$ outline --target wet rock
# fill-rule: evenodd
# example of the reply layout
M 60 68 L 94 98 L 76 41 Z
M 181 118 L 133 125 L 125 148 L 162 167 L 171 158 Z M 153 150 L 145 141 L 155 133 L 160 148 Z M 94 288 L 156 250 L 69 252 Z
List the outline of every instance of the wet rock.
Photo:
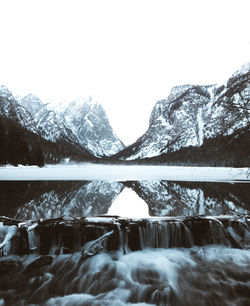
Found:
M 37 270 L 44 266 L 46 266 L 52 264 L 53 260 L 52 256 L 39 256 L 41 257 L 37 258 L 30 263 L 26 268 L 24 272 L 25 273 L 29 273 L 33 272 L 37 273 Z

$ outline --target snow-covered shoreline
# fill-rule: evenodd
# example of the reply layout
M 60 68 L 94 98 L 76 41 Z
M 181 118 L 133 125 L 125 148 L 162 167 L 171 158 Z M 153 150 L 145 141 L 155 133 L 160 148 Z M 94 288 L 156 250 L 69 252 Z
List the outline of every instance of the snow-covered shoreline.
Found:
M 117 165 L 89 164 L 74 165 L 47 165 L 46 167 L 40 168 L 33 166 L 23 167 L 25 166 L 18 167 L 8 166 L 0 168 L 0 180 L 4 181 L 21 180 L 27 181 L 44 180 L 52 181 L 53 180 L 101 180 L 114 181 L 143 180 L 160 180 L 183 181 L 206 181 L 214 182 L 218 181 L 223 182 L 250 182 L 250 168 L 209 167 L 194 167 L 172 166 L 139 165 Z

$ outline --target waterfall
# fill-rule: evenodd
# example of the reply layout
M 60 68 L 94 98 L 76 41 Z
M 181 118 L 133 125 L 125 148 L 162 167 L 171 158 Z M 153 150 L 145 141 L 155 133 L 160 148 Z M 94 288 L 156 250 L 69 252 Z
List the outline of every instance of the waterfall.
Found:
M 217 245 L 229 246 L 239 248 L 250 248 L 250 237 L 249 216 L 240 217 L 234 216 L 222 216 L 220 217 L 198 217 L 174 218 L 166 217 L 139 219 L 118 218 L 112 217 L 87 218 L 80 220 L 70 219 L 51 220 L 28 227 L 24 225 L 18 226 L 2 226 L 0 233 L 0 246 L 2 245 L 2 255 L 15 254 L 27 254 L 31 252 L 44 255 L 65 254 L 79 252 L 84 246 L 94 248 L 93 255 L 104 251 L 121 250 L 123 254 L 127 254 L 132 251 L 143 250 L 149 248 L 166 248 L 184 247 L 189 248 L 194 246 Z
M 139 227 L 140 237 L 139 236 L 141 249 L 150 248 L 161 248 L 178 247 L 182 247 L 184 246 L 189 247 L 193 246 L 193 242 L 192 235 L 186 225 L 183 223 L 172 221 L 174 222 L 164 222 L 161 221 L 157 222 L 151 222 Z

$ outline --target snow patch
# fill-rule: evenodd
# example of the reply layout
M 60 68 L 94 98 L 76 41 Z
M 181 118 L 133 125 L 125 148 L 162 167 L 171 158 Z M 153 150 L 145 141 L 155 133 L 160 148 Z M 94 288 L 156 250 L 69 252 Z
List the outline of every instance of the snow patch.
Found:
M 198 131 L 198 138 L 199 140 L 198 143 L 200 147 L 203 143 L 204 135 L 203 131 L 204 127 L 204 123 L 202 117 L 202 108 L 199 108 L 198 111 L 197 115 Z
M 112 181 L 143 180 L 161 180 L 192 181 L 235 181 L 239 180 L 249 182 L 249 178 L 250 168 L 209 167 L 198 167 L 164 166 L 146 166 L 134 165 L 136 166 L 115 165 L 87 164 L 83 165 L 79 164 L 80 165 L 71 166 L 49 165 L 42 168 L 34 168 L 30 167 L 20 168 L 15 167 L 7 168 L 9 167 L 0 168 L 0 180 L 12 181 L 13 180 L 22 180 L 26 181 L 33 180 L 84 180 L 91 181 L 95 180 Z

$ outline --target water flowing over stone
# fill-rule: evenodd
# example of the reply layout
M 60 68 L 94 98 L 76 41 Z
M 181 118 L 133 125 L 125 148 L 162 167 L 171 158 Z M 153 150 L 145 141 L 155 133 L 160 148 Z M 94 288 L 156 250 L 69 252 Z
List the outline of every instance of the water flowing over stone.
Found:
M 89 217 L 80 219 L 70 219 L 60 218 L 48 220 L 32 224 L 24 223 L 12 226 L 16 228 L 16 234 L 11 237 L 8 242 L 3 248 L 6 254 L 18 254 L 23 253 L 25 249 L 27 253 L 32 252 L 45 255 L 52 254 L 74 253 L 84 249 L 88 253 L 87 243 L 90 247 L 97 245 L 97 251 L 93 251 L 93 256 L 100 251 L 107 251 L 120 250 L 126 253 L 132 251 L 143 250 L 147 248 L 163 248 L 184 247 L 189 248 L 194 246 L 217 245 L 222 245 L 235 248 L 248 249 L 250 246 L 250 220 L 249 216 L 222 216 L 217 218 L 207 217 L 164 218 L 133 219 L 114 217 L 99 217 L 93 218 Z M 2 219 L 4 224 L 9 224 L 2 227 L 8 227 L 12 220 L 6 219 Z M 101 248 L 95 242 L 101 242 Z M 11 247 L 14 243 L 15 248 Z
M 84 260 L 79 252 L 73 255 L 45 256 L 38 256 L 0 258 L 0 289 L 1 303 L 5 305 L 105 305 L 185 305 L 191 306 L 210 305 L 215 302 L 219 305 L 247 305 L 249 301 L 249 272 L 250 256 L 249 251 L 216 246 L 210 247 L 195 247 L 188 249 L 149 249 L 125 254 L 121 252 L 103 253 Z
M 7 182 L 0 184 L 3 204 L 0 210 L 10 217 L 0 217 L 0 305 L 156 305 L 169 306 L 184 305 L 249 305 L 250 232 L 249 199 L 249 190 L 247 182 L 239 184 L 161 181 L 122 182 L 105 181 L 79 182 Z M 131 205 L 127 207 L 132 212 L 131 216 L 122 215 L 120 210 L 110 210 L 110 215 L 106 215 L 113 202 L 119 206 L 121 198 L 125 208 L 127 199 Z M 137 198 L 153 216 L 137 217 L 133 216 L 137 206 Z M 131 197 L 119 197 L 126 190 Z

